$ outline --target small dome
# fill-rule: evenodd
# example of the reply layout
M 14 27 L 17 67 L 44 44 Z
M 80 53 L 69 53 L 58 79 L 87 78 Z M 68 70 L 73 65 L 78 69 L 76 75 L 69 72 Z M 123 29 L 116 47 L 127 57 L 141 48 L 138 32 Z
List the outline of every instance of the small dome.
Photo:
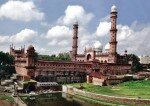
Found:
M 94 48 L 97 52 L 98 51 L 100 50 L 101 52 L 103 48 L 102 44 L 98 41 L 97 40 L 94 44 Z
M 114 4 L 111 8 L 111 12 L 117 12 L 117 8 Z
M 34 49 L 35 48 L 31 45 L 29 45 L 28 48 L 28 50 Z
M 77 17 L 74 21 L 74 25 L 78 25 L 78 22 Z
M 110 44 L 108 42 L 105 47 L 105 51 L 109 51 L 110 47 Z

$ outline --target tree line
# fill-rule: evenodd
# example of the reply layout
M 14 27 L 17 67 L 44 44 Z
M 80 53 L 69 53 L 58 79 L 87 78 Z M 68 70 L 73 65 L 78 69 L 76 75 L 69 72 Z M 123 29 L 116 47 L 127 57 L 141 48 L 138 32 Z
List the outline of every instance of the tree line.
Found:
M 138 72 L 143 70 L 142 63 L 141 65 L 139 57 L 134 54 L 127 54 L 127 61 L 129 62 L 130 60 L 131 64 L 131 68 L 132 72 Z
M 37 60 L 41 60 L 50 61 L 71 61 L 70 55 L 67 53 L 61 53 L 57 55 L 53 54 L 51 55 L 42 55 L 36 54 L 37 56 L 36 55 L 37 59 Z

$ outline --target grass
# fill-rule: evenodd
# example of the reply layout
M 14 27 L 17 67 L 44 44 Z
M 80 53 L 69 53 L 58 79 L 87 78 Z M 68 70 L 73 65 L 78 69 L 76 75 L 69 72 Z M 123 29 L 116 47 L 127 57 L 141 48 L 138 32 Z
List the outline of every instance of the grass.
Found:
M 21 100 L 25 102 L 27 98 L 27 96 L 24 96 L 20 97 Z
M 92 84 L 84 83 L 83 84 L 84 89 L 83 90 L 90 92 L 101 94 L 113 96 L 127 97 L 140 98 L 146 99 L 150 99 L 150 82 L 148 79 L 147 81 L 143 80 L 141 81 L 133 81 L 127 82 L 113 86 L 97 86 Z M 80 83 L 76 83 L 72 84 L 68 84 L 77 88 L 81 87 L 80 86 Z
M 14 103 L 14 101 L 13 97 L 5 95 L 0 95 L 0 100 L 6 100 L 11 103 Z

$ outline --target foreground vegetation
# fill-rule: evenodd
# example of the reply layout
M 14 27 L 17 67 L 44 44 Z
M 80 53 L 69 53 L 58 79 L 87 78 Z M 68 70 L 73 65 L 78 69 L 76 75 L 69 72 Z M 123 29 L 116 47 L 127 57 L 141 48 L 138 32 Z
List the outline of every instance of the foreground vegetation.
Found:
M 127 82 L 120 84 L 119 84 L 115 86 L 103 86 L 103 87 L 90 84 L 84 83 L 83 84 L 83 90 L 90 92 L 101 94 L 113 96 L 128 97 L 140 98 L 145 99 L 150 99 L 150 81 L 146 81 L 142 80 L 143 81 L 135 81 Z M 72 86 L 73 86 L 77 88 L 80 88 L 80 83 L 75 83 L 73 84 L 68 84 Z
M 5 100 L 11 103 L 14 103 L 14 101 L 13 97 L 5 95 L 0 95 L 0 100 Z
M 13 66 L 14 62 L 14 57 L 10 55 L 8 54 L 10 53 L 5 53 L 0 51 L 0 80 L 11 78 L 10 77 L 14 72 L 15 74 L 15 67 Z

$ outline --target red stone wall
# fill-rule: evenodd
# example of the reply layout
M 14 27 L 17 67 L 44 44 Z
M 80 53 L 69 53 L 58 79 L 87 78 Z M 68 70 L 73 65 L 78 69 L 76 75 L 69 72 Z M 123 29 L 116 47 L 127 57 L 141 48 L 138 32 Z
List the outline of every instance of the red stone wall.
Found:
M 16 72 L 17 73 L 21 75 L 27 75 L 27 69 L 23 67 L 15 66 Z

